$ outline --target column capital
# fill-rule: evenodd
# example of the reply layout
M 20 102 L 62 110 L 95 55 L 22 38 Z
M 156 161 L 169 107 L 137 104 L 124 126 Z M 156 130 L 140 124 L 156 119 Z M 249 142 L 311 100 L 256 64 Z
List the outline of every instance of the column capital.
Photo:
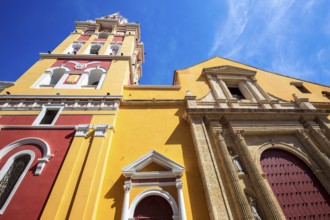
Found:
M 214 134 L 218 141 L 223 141 L 224 139 L 223 134 L 224 136 L 224 130 L 220 128 L 216 128 L 218 129 L 214 129 Z
M 244 136 L 244 130 L 235 130 L 233 131 L 235 139 L 239 141 L 242 140 L 244 140 L 243 134 Z
M 125 192 L 129 192 L 131 190 L 132 186 L 130 182 L 129 183 L 125 183 L 123 187 Z
M 176 188 L 178 189 L 182 189 L 183 188 L 183 184 L 181 179 L 177 179 L 179 180 L 176 180 Z

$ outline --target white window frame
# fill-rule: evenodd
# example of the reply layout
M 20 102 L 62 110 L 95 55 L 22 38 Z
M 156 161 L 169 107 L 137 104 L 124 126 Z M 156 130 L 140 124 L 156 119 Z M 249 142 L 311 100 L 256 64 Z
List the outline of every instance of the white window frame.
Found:
M 116 46 L 117 48 L 118 46 L 118 52 L 116 54 L 111 54 L 114 56 L 119 55 L 121 48 L 122 45 L 117 43 L 113 43 L 109 44 L 105 53 L 105 55 L 110 55 L 110 53 L 112 53 L 113 49 L 112 47 Z
M 32 125 L 35 126 L 53 126 L 57 120 L 62 111 L 64 107 L 64 105 L 55 105 L 57 106 L 51 105 L 44 105 L 41 111 L 35 120 Z M 44 117 L 47 111 L 48 110 L 58 110 L 57 114 L 54 118 L 51 124 L 40 124 L 41 121 Z
M 74 45 L 80 45 L 79 49 L 75 52 L 77 52 L 83 47 L 84 43 L 82 42 L 75 42 L 71 44 L 70 45 L 63 53 L 64 54 L 74 54 L 74 49 L 75 49 Z
M 102 43 L 91 43 L 87 48 L 84 53 L 84 54 L 97 55 L 95 54 L 91 54 L 90 52 L 91 48 L 93 45 L 97 45 L 101 46 L 99 50 L 98 51 L 98 55 L 99 53 L 103 47 L 105 45 Z
M 10 202 L 15 193 L 22 181 L 30 167 L 35 158 L 35 153 L 31 150 L 23 150 L 16 153 L 9 158 L 6 163 L 3 167 L 0 172 L 0 180 L 2 179 L 7 172 L 8 170 L 14 162 L 16 158 L 17 158 L 24 155 L 30 155 L 31 157 L 29 162 L 20 176 L 11 192 L 3 206 L 0 210 L 0 215 L 2 215 Z

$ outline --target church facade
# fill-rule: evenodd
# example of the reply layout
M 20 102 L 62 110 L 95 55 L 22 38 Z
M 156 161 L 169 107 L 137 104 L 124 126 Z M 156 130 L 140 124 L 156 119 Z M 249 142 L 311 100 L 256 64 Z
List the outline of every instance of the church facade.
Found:
M 74 31 L 52 51 L 40 54 L 40 59 L 14 83 L 1 83 L 0 104 L 0 219 L 177 219 L 330 219 L 330 121 L 330 87 L 309 82 L 269 72 L 220 57 L 215 57 L 174 73 L 173 85 L 138 85 L 144 59 L 144 46 L 140 38 L 140 26 L 117 13 L 93 20 L 76 22 Z

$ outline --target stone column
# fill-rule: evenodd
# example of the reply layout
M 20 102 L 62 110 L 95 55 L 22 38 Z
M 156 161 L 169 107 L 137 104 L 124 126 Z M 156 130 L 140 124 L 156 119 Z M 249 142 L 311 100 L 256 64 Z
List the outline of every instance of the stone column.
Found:
M 272 197 L 269 190 L 266 185 L 249 151 L 248 147 L 242 134 L 244 131 L 237 131 L 231 130 L 233 136 L 237 145 L 239 155 L 243 162 L 244 168 L 246 169 L 249 176 L 253 184 L 254 189 L 258 196 L 260 204 L 264 207 L 263 209 L 267 215 L 265 219 L 283 219 L 284 217 L 279 206 L 276 203 Z
M 180 219 L 180 220 L 184 220 L 188 219 L 186 217 L 186 213 L 184 200 L 183 191 L 182 193 L 183 184 L 181 180 L 180 178 L 180 180 L 176 180 L 176 186 L 178 194 L 179 211 Z
M 222 190 L 223 185 L 218 168 L 218 166 L 215 161 L 215 158 L 213 150 L 208 139 L 208 135 L 202 118 L 190 118 L 189 121 L 193 138 L 195 150 L 201 176 L 207 204 L 209 212 L 210 219 L 214 220 L 223 219 L 230 219 L 230 210 L 228 210 L 228 206 L 225 201 L 223 189 Z
M 311 134 L 314 139 L 318 142 L 325 154 L 329 157 L 330 157 L 330 142 L 322 132 L 320 129 L 311 128 L 309 133 Z
M 131 186 L 130 182 L 125 182 L 124 189 L 125 192 L 124 197 L 123 205 L 122 210 L 122 218 L 120 219 L 124 220 L 128 220 L 129 211 L 129 207 L 130 193 Z
M 209 82 L 212 89 L 214 95 L 215 95 L 217 103 L 218 103 L 219 107 L 224 108 L 228 108 L 227 102 L 226 104 L 227 99 L 224 93 L 222 88 L 218 82 L 216 77 L 214 77 L 211 75 L 207 75 L 207 78 Z
M 295 133 L 298 138 L 305 148 L 305 149 L 317 164 L 322 168 L 327 176 L 330 177 L 330 162 L 328 158 L 318 149 L 305 131 L 306 130 L 300 129 L 302 130 L 299 130 Z
M 223 137 L 223 129 L 217 129 L 213 128 L 213 135 L 214 139 L 217 144 L 218 154 L 223 164 L 230 191 L 235 204 L 236 213 L 239 219 L 254 219 L 254 218 L 251 212 L 250 206 L 243 190 L 240 186 L 239 181 L 238 175 L 234 166 L 231 156 L 228 151 L 225 141 Z

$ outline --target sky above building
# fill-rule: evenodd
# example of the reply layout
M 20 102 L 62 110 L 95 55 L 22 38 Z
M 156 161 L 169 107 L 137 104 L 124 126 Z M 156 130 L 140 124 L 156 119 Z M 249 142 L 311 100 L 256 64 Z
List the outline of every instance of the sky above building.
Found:
M 36 62 L 40 58 L 38 53 L 52 50 L 74 30 L 74 21 L 81 20 L 89 20 L 113 13 L 118 12 L 132 22 L 139 22 L 141 26 L 141 37 L 145 47 L 146 56 L 143 66 L 143 75 L 139 84 L 172 84 L 174 70 L 183 69 L 213 57 L 218 56 L 246 64 L 269 71 L 330 86 L 330 0 L 203 0 L 138 0 L 114 1 L 70 0 L 44 1 L 40 0 L 28 1 L 19 1 L 6 1 L 1 4 L 0 11 L 0 18 L 3 23 L 0 36 L 2 44 L 0 81 L 14 81 Z

